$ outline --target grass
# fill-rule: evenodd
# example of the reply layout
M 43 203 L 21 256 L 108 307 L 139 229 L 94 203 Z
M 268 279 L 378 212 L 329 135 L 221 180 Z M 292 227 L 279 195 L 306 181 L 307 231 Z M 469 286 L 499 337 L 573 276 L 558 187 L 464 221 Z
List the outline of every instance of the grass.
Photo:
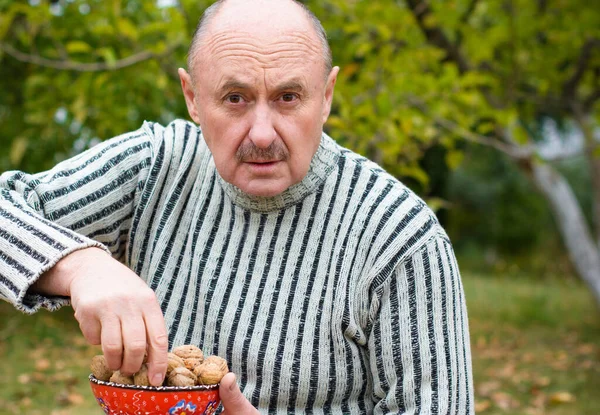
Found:
M 525 277 L 492 278 L 467 274 L 463 279 L 468 303 L 476 394 L 478 413 L 526 415 L 546 414 L 585 415 L 600 414 L 600 311 L 595 305 L 588 291 L 578 282 L 553 279 L 534 281 Z
M 96 414 L 102 413 L 92 394 L 87 380 L 90 358 L 100 351 L 97 347 L 88 346 L 79 331 L 77 323 L 72 316 L 72 309 L 65 308 L 55 313 L 42 311 L 32 316 L 25 315 L 11 308 L 7 303 L 0 302 L 0 354 L 3 368 L 0 372 L 0 414 L 37 414 L 41 415 Z
M 600 415 L 600 312 L 585 288 L 578 282 L 553 279 L 539 280 L 516 276 L 501 278 L 465 273 L 463 278 L 468 304 L 478 414 L 545 415 Z M 0 372 L 0 414 L 38 414 L 43 415 L 102 414 L 92 395 L 87 381 L 88 367 L 91 357 L 99 352 L 99 348 L 86 345 L 72 316 L 72 310 L 67 308 L 55 313 L 40 312 L 33 316 L 26 316 L 12 309 L 8 304 L 0 303 L 0 357 L 3 368 Z

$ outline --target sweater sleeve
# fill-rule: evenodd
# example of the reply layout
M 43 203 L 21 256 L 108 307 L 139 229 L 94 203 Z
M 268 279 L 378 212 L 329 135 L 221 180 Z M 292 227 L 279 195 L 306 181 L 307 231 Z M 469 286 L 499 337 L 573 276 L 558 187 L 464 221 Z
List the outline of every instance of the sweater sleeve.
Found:
M 466 306 L 457 263 L 450 243 L 445 236 L 438 235 L 429 240 L 425 245 L 400 263 L 393 274 L 380 289 L 380 304 L 369 339 L 369 346 L 375 405 L 374 414 L 402 413 L 439 414 L 472 414 L 474 405 L 469 332 Z
M 60 163 L 47 172 L 32 175 L 16 171 L 10 171 L 0 175 L 0 298 L 11 303 L 17 308 L 25 312 L 33 312 L 42 307 L 52 310 L 69 303 L 67 298 L 37 295 L 28 291 L 32 284 L 46 271 L 53 267 L 61 258 L 78 249 L 95 246 L 108 250 L 116 259 L 122 259 L 125 253 L 127 236 L 133 215 L 136 198 L 145 180 L 152 158 L 152 127 L 146 123 L 141 129 L 106 141 L 75 157 Z

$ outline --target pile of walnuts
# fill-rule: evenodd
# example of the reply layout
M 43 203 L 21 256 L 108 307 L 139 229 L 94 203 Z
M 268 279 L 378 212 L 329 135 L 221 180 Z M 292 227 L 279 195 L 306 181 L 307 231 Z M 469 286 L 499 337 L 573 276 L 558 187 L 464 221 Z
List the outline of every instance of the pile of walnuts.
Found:
M 168 364 L 164 386 L 180 386 L 211 385 L 219 383 L 224 375 L 229 372 L 227 361 L 219 356 L 210 356 L 205 358 L 202 350 L 192 344 L 175 347 L 168 355 Z M 151 386 L 148 377 L 148 368 L 145 360 L 140 370 L 132 376 L 123 375 L 119 370 L 113 371 L 109 369 L 104 355 L 98 355 L 93 357 L 90 367 L 93 375 L 99 380 L 128 385 Z

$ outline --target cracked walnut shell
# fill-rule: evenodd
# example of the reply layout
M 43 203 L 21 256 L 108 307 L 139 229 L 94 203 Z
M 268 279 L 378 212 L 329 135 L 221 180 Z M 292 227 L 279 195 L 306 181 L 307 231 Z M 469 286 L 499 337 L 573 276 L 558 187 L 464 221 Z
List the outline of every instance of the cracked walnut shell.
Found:
M 194 386 L 197 381 L 196 375 L 184 367 L 177 367 L 172 370 L 168 377 L 167 382 L 167 386 Z
M 210 385 L 219 383 L 223 377 L 228 371 L 223 369 L 221 366 L 216 363 L 210 362 L 205 362 L 200 365 L 196 367 L 194 372 L 198 379 L 198 385 Z

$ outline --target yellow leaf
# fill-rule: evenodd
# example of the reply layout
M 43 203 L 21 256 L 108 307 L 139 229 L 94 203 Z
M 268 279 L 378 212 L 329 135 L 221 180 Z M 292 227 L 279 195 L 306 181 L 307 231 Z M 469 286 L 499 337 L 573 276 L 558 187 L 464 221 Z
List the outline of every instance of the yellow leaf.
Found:
M 71 41 L 66 44 L 66 49 L 69 54 L 88 53 L 91 49 L 90 45 L 85 42 L 81 41 Z
M 74 393 L 72 393 L 68 395 L 68 402 L 73 405 L 79 405 L 85 402 L 85 398 L 80 394 Z
M 29 375 L 25 374 L 22 374 L 17 377 L 17 380 L 20 384 L 25 385 L 30 383 L 31 379 Z
M 503 392 L 499 391 L 492 394 L 492 399 L 495 405 L 502 409 L 506 411 L 519 406 L 519 402 L 514 399 L 510 394 Z
M 355 62 L 345 65 L 341 70 L 342 74 L 346 77 L 348 78 L 355 74 L 360 68 L 359 64 Z
M 451 170 L 454 170 L 459 167 L 462 162 L 464 157 L 464 153 L 461 151 L 455 150 L 451 150 L 446 153 L 445 159 L 448 166 Z
M 382 24 L 377 26 L 377 28 L 381 36 L 384 41 L 388 41 L 392 38 L 393 34 L 392 30 L 387 26 L 384 24 Z
M 475 406 L 475 410 L 477 413 L 485 411 L 490 408 L 491 404 L 492 403 L 488 400 L 485 400 L 481 401 L 476 401 Z
M 451 205 L 448 201 L 441 198 L 431 197 L 426 200 L 428 206 L 432 209 L 434 213 L 436 213 L 441 209 L 446 209 L 450 207 Z
M 425 172 L 420 167 L 416 165 L 410 166 L 401 166 L 399 170 L 401 176 L 409 177 L 414 179 L 418 181 L 421 185 L 425 186 L 425 187 L 429 185 L 429 178 Z
M 545 387 L 549 385 L 550 385 L 551 381 L 549 377 L 545 376 L 541 376 L 539 377 L 534 379 L 534 384 L 539 387 Z
M 138 30 L 132 22 L 128 19 L 120 18 L 117 22 L 117 27 L 119 32 L 129 38 L 133 40 L 137 40 L 139 36 Z
M 494 131 L 495 127 L 496 127 L 494 123 L 489 121 L 487 121 L 480 123 L 477 127 L 477 131 L 481 134 L 487 134 Z
M 437 25 L 438 21 L 436 17 L 431 13 L 430 13 L 423 19 L 423 23 L 424 27 L 429 28 L 431 28 Z
M 28 143 L 26 137 L 17 137 L 13 142 L 11 147 L 10 154 L 10 161 L 13 166 L 19 165 L 23 158 L 25 154 L 27 147 Z
M 351 23 L 343 26 L 343 30 L 347 35 L 351 34 L 360 33 L 364 30 L 362 25 L 359 23 Z
M 331 116 L 330 115 L 326 123 L 329 127 L 336 128 L 342 128 L 346 125 L 345 124 L 341 118 L 337 116 Z
M 35 366 L 36 370 L 40 371 L 44 371 L 50 368 L 50 361 L 47 359 L 43 358 L 36 361 Z
M 515 141 L 519 144 L 525 144 L 529 141 L 529 137 L 528 133 L 522 126 L 518 125 L 514 128 L 513 134 Z
M 562 391 L 551 394 L 549 398 L 550 402 L 557 404 L 567 403 L 574 402 L 575 400 L 575 396 L 568 392 L 564 391 Z

